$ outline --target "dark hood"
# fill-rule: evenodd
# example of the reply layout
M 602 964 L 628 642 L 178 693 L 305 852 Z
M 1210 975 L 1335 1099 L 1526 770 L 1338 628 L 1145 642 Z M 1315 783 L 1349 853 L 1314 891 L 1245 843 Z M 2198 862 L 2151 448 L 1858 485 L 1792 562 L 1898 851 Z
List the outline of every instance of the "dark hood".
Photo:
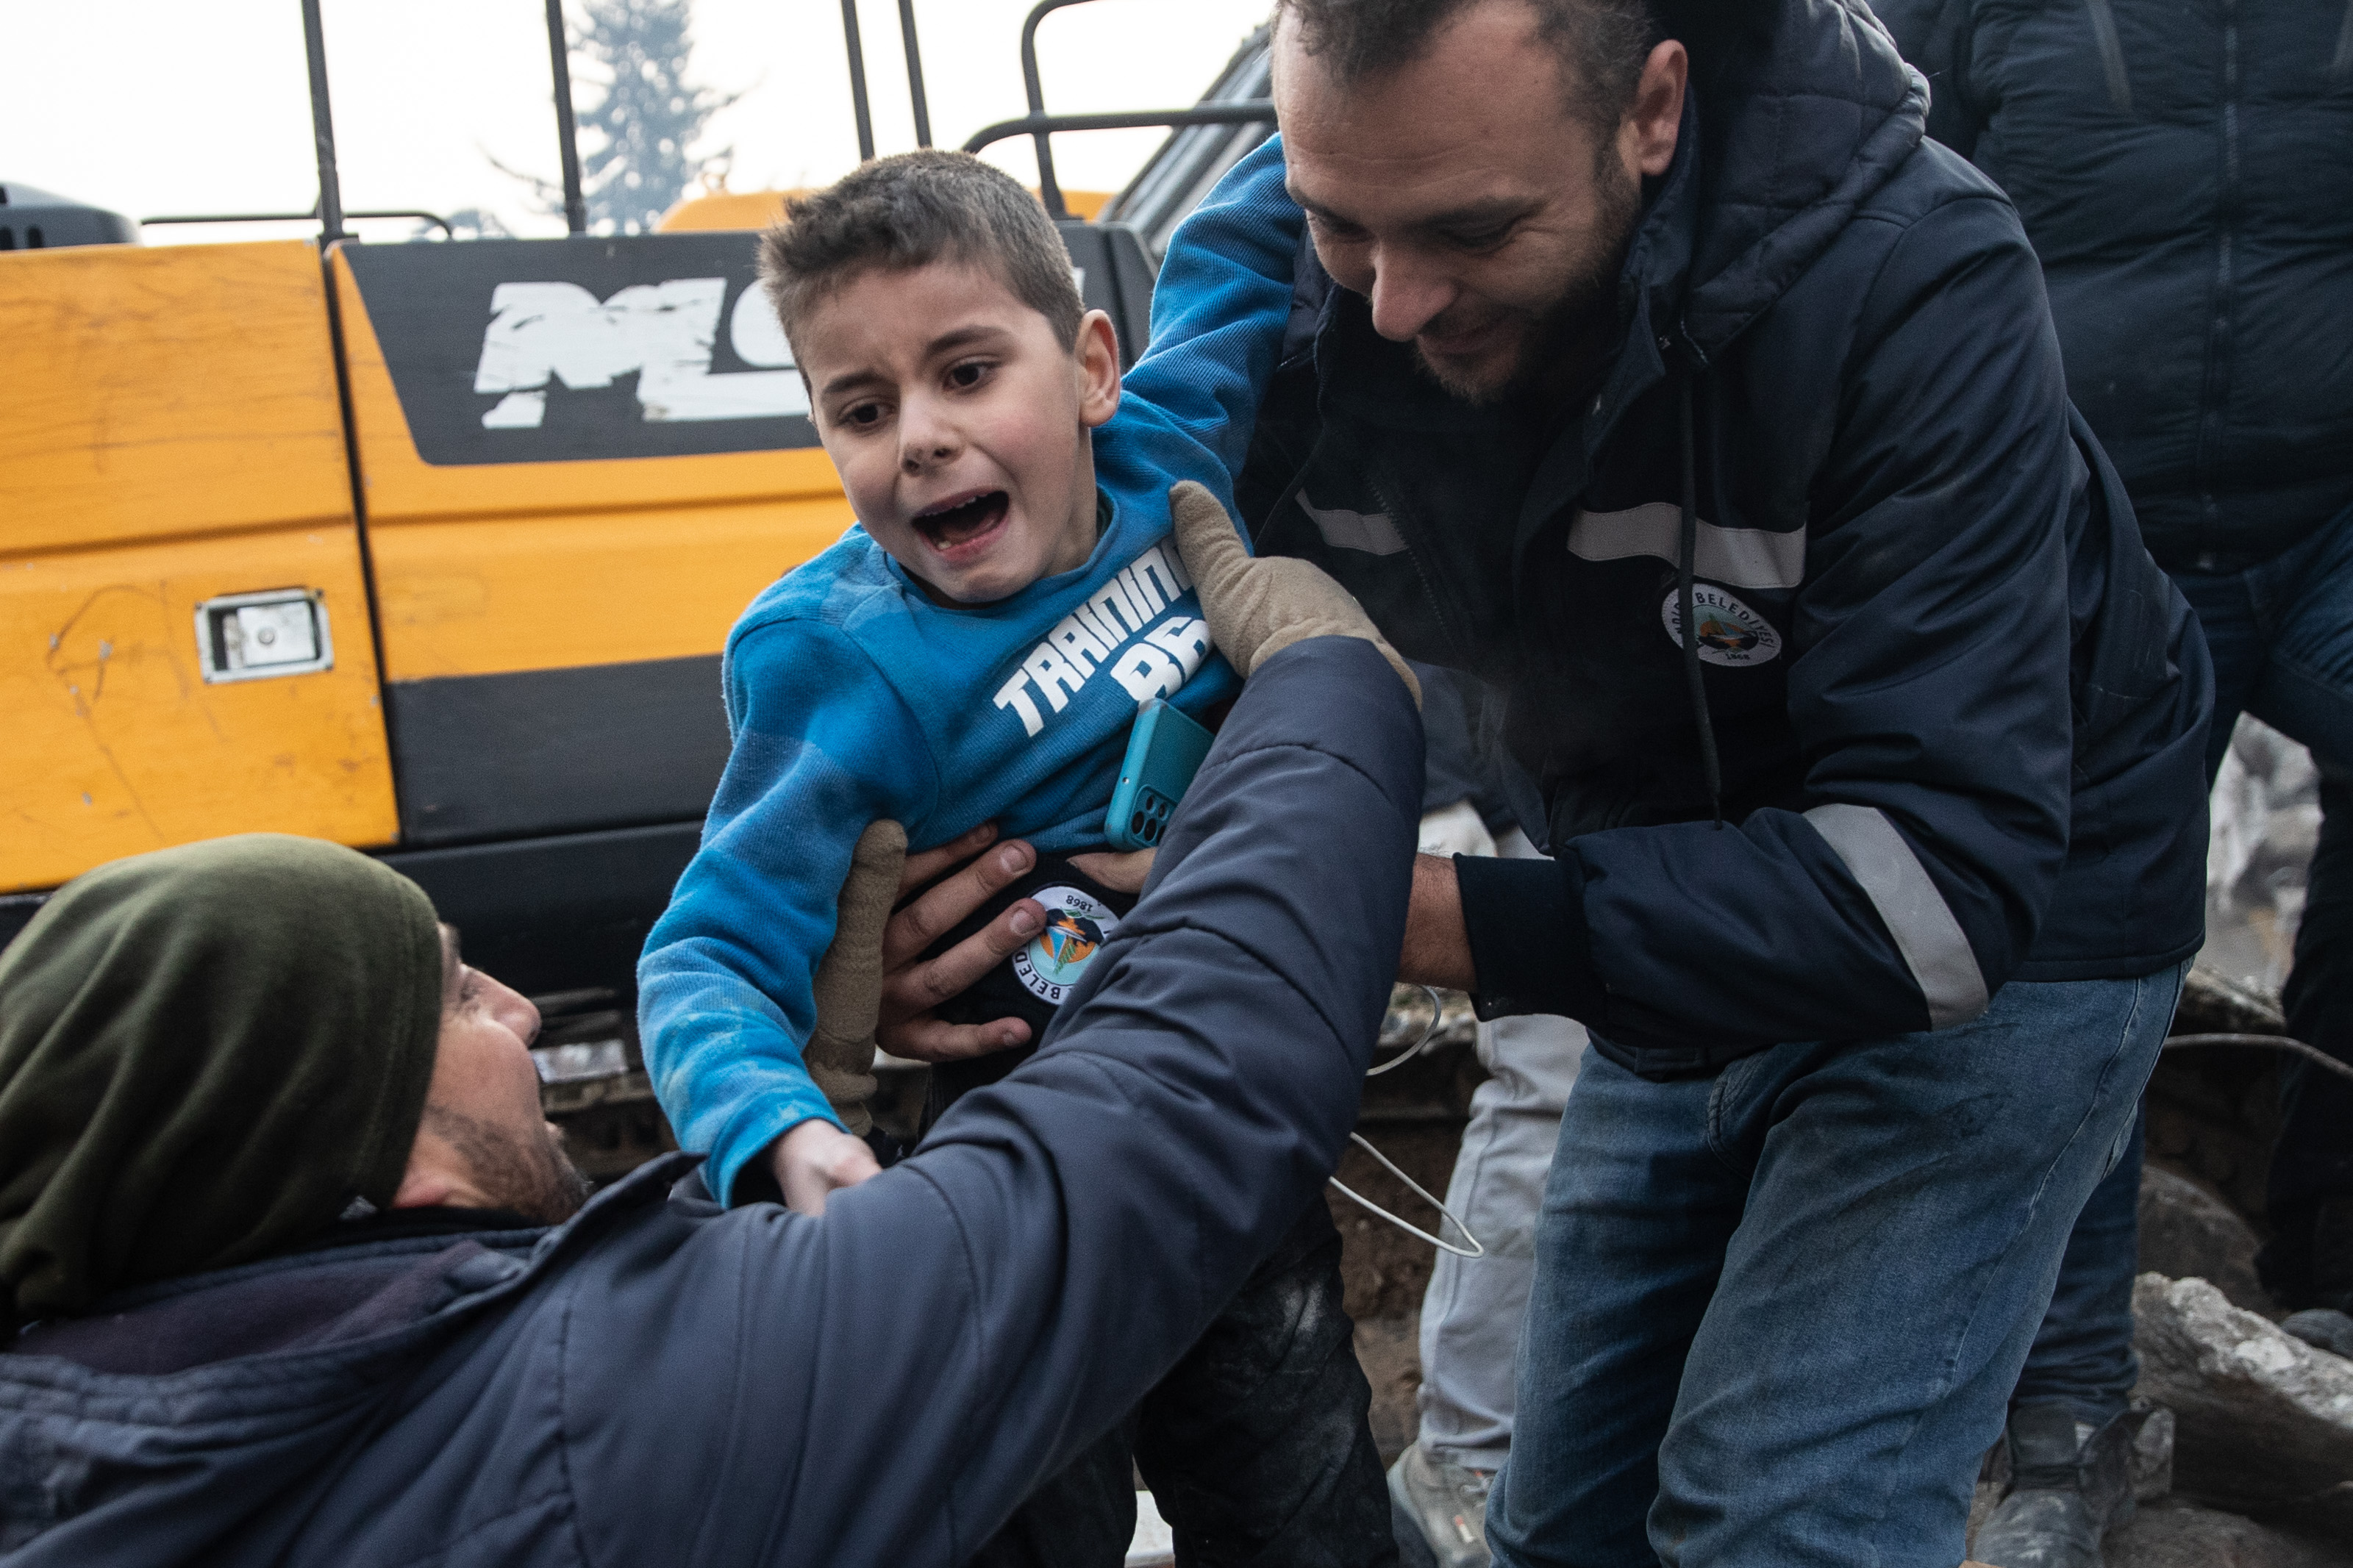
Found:
M 1925 135 L 1929 90 L 1862 0 L 1757 0 L 1665 5 L 1671 30 L 1691 51 L 1694 74 L 1683 144 L 1636 237 L 1625 273 L 1662 330 L 1678 321 L 1688 344 L 1710 359 L 1788 289 L 1845 228 L 1861 205 L 1892 176 Z

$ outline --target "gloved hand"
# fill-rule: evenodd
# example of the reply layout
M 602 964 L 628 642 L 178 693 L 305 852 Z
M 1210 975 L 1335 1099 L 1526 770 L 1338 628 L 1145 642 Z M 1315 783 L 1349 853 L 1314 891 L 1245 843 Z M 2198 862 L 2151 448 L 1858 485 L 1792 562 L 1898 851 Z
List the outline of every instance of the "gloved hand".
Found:
M 837 931 L 814 976 L 815 1024 L 803 1058 L 813 1080 L 851 1131 L 862 1137 L 873 1125 L 867 1103 L 877 1087 L 872 1068 L 881 998 L 883 932 L 898 893 L 907 841 L 902 825 L 886 819 L 871 823 L 860 837 L 838 902 Z
M 1380 636 L 1356 599 L 1323 571 L 1308 562 L 1282 557 L 1251 558 L 1227 513 L 1206 488 L 1189 479 L 1171 487 L 1170 497 L 1174 534 L 1187 570 L 1194 578 L 1213 642 L 1244 679 L 1267 658 L 1295 642 L 1322 636 L 1355 637 L 1371 642 L 1392 665 L 1420 707 L 1419 683 L 1408 665 Z

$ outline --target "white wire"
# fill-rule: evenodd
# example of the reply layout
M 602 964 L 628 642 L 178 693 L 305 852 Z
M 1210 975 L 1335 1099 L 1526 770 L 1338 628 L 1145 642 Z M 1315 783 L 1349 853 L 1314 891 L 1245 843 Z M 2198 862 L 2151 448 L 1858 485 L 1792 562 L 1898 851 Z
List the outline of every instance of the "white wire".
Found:
M 1379 1066 L 1369 1068 L 1364 1075 L 1367 1078 L 1376 1077 L 1393 1070 L 1414 1059 L 1437 1035 L 1442 1019 L 1443 1003 L 1436 989 L 1427 984 L 1418 987 L 1429 996 L 1432 1008 L 1432 1016 L 1430 1023 L 1414 1044 L 1400 1055 Z
M 1461 1248 L 1412 1225 L 1362 1196 L 1333 1177 L 1329 1184 L 1356 1203 L 1404 1231 L 1455 1256 L 1473 1259 L 1484 1257 L 1484 1246 L 1442 1202 L 1423 1188 L 1360 1134 L 1351 1132 L 1351 1139 L 1419 1196 L 1430 1204 L 1470 1242 L 1470 1249 Z
M 1484 1246 L 1440 1200 L 1430 1194 L 1360 1134 L 1351 1132 L 1351 1139 L 1419 1196 L 1437 1209 L 1471 1244 L 1468 1251 L 1412 1225 L 1366 1198 L 1333 1177 L 1328 1179 L 1331 1185 L 1357 1205 L 1409 1234 L 1455 1256 L 1473 1259 L 1484 1257 Z M 1443 1002 L 1436 988 L 1421 984 L 1419 987 L 1430 1000 L 1432 1017 L 1414 1045 L 1389 1061 L 1366 1070 L 1366 1079 L 1393 1070 L 1416 1058 L 1437 1035 L 1442 1019 Z

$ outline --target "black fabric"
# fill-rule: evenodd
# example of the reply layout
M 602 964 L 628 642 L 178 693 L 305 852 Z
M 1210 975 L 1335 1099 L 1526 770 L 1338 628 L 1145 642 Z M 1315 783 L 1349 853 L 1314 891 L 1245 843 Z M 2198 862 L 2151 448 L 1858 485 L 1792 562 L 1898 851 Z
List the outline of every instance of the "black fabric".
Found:
M 1423 721 L 1428 742 L 1423 811 L 1427 815 L 1467 801 L 1498 838 L 1518 826 L 1497 773 L 1495 762 L 1481 748 L 1477 715 L 1484 696 L 1475 679 L 1464 674 L 1429 664 L 1415 664 L 1412 668 L 1423 692 Z
M 2208 660 L 2189 611 L 2141 544 L 2123 485 L 2069 404 L 2037 260 L 2000 191 L 1923 132 L 1927 94 L 1859 0 L 1777 0 L 1727 9 L 1688 35 L 1695 73 L 1673 165 L 1646 190 L 1618 300 L 1625 331 L 1589 399 L 1549 423 L 1451 399 L 1374 330 L 1363 299 L 1312 279 L 1299 291 L 1320 301 L 1313 346 L 1277 370 L 1236 495 L 1259 550 L 1314 559 L 1352 592 L 1404 656 L 1473 674 L 1499 694 L 1490 721 L 1537 847 L 1580 867 L 1581 924 L 1539 885 L 1482 928 L 1495 939 L 1587 951 L 1608 999 L 1588 1004 L 1599 1049 L 1647 1076 L 1704 1071 L 1779 1040 L 1866 1038 L 1929 1028 L 1939 1016 L 1862 884 L 1804 813 L 1825 805 L 1880 811 L 1948 910 L 1989 995 L 2008 981 L 2137 976 L 2181 960 L 2201 943 Z M 1723 794 L 1717 830 L 1682 641 L 1669 631 L 1687 469 L 1699 529 L 1732 531 L 1748 562 L 1697 579 L 1746 611 L 1762 654 L 1700 672 Z M 1581 516 L 1669 518 L 1659 551 L 1574 552 Z M 1379 554 L 1325 538 L 1308 506 L 1387 517 L 1403 548 Z M 1526 967 L 1473 948 L 1480 973 Z
M 2301 915 L 2283 1002 L 2289 1034 L 2353 1064 L 2353 776 L 2324 765 L 2319 785 L 2322 819 L 2319 840 L 2307 876 L 2308 897 Z M 2353 1196 L 2353 1081 L 2296 1058 L 2282 1063 L 2282 1128 L 2270 1179 L 2269 1198 L 2274 1207 L 2327 1197 Z
M 0 1550 L 12 1568 L 203 1563 L 217 1568 L 380 1568 L 424 1563 L 554 1568 L 596 1563 L 824 1563 L 828 1568 L 955 1568 L 997 1531 L 1026 1494 L 1126 1416 L 1201 1335 L 1319 1193 L 1344 1148 L 1402 942 L 1422 774 L 1419 716 L 1378 652 L 1359 639 L 1318 638 L 1284 649 L 1255 671 L 1176 818 L 1149 884 L 1046 1047 L 1007 1080 L 965 1095 L 916 1153 L 807 1217 L 770 1205 L 722 1209 L 675 1154 L 625 1178 L 514 1258 L 494 1236 L 474 1238 L 516 1269 L 362 1339 L 210 1363 L 157 1379 L 100 1373 L 59 1356 L 0 1353 Z M 249 1267 L 329 1270 L 363 1249 L 334 1249 Z M 235 1284 L 237 1272 L 178 1282 L 191 1293 Z M 388 1245 L 443 1251 L 436 1237 Z
M 1325 1202 L 1314 1199 L 1200 1339 L 1126 1420 L 1040 1487 L 973 1560 L 969 1568 L 1116 1568 L 1132 1542 L 1135 1508 L 1134 1474 L 1140 1472 L 1176 1539 L 1179 1560 L 1197 1568 L 1282 1564 L 1286 1568 L 1353 1568 L 1397 1562 L 1383 1468 L 1368 1424 L 1370 1390 L 1353 1351 L 1352 1322 L 1342 1305 L 1341 1240 Z
M 2299 1058 L 2286 1058 L 2281 1066 L 2281 1130 L 2269 1177 L 2267 1211 L 2272 1233 L 2257 1260 L 2266 1289 L 2285 1308 L 2327 1307 L 2353 1312 L 2353 1081 Z M 2292 970 L 2283 997 L 2289 1034 L 2344 1060 L 2353 1059 L 2353 777 L 2324 766 L 2320 783 L 2323 814 L 2320 838 L 2308 876 L 2309 895 L 2297 930 Z
M 2233 572 L 2279 553 L 2353 501 L 2353 355 L 2344 348 L 2353 288 L 2353 60 L 2348 60 L 2348 6 L 2332 0 L 2284 5 L 2182 6 L 2174 0 L 2106 0 L 2099 6 L 2014 0 L 1879 0 L 1878 11 L 1933 86 L 1929 132 L 1971 158 L 2010 193 L 2043 266 L 2072 393 L 2131 489 L 2147 544 L 2168 568 Z
M 1037 1050 L 1063 1005 L 1040 995 L 1018 972 L 1018 954 L 991 969 L 966 990 L 939 1005 L 936 1016 L 952 1024 L 979 1025 L 1008 1017 L 1018 1017 L 1030 1025 L 1030 1045 L 984 1056 L 934 1064 L 923 1125 L 926 1130 L 955 1098 L 969 1089 L 1000 1080 Z M 1135 896 L 1110 889 L 1078 869 L 1064 857 L 1040 854 L 1030 871 L 1004 889 L 927 949 L 926 957 L 943 952 L 984 929 L 1010 905 L 1060 887 L 1073 889 L 1109 909 L 1114 917 L 1124 916 L 1135 904 Z M 1102 922 L 1048 900 L 1048 930 L 1030 944 L 1033 949 L 1051 937 L 1100 942 Z
M 302 1266 L 248 1269 L 233 1278 L 204 1277 L 204 1288 L 153 1292 L 147 1297 L 104 1303 L 90 1317 L 47 1321 L 26 1331 L 9 1349 L 18 1354 L 59 1357 L 100 1373 L 154 1377 L 249 1356 L 319 1349 L 395 1331 L 469 1291 L 504 1280 L 522 1265 L 485 1247 L 484 1240 L 527 1244 L 538 1232 L 515 1215 L 512 1229 L 488 1211 L 435 1211 L 445 1216 L 470 1215 L 471 1233 L 446 1246 L 416 1245 L 427 1231 L 414 1228 L 397 1247 L 376 1242 L 304 1250 Z
M 970 1568 L 1112 1568 L 1124 1560 L 1134 1526 L 1134 1468 L 1140 1468 L 1168 1521 L 1184 1534 L 1187 1563 L 1207 1568 L 1261 1563 L 1337 1567 L 1395 1562 L 1385 1478 L 1368 1426 L 1369 1386 L 1356 1359 L 1339 1270 L 1340 1237 L 1319 1196 L 1201 1337 L 1127 1419 L 1041 1485 L 971 1561 Z M 923 1118 L 926 1132 L 968 1091 L 1003 1079 L 1038 1049 L 1029 1047 L 934 1065 Z M 934 948 L 943 952 L 1018 899 L 1061 881 L 1133 907 L 1055 858 L 1041 857 L 1038 871 L 1014 884 Z M 997 998 L 952 1021 L 984 1022 L 1034 998 L 1017 980 L 997 985 Z M 1053 1015 L 1032 1026 L 1042 1038 Z
M 364 1217 L 342 1220 L 319 1236 L 289 1250 L 296 1251 L 370 1245 L 417 1238 L 524 1231 L 544 1228 L 543 1223 L 509 1210 L 431 1206 L 387 1210 Z
M 1525 859 L 1456 856 L 1454 861 L 1468 942 L 1480 964 L 1474 1002 L 1483 1017 L 1540 1013 L 1581 1018 L 1604 1016 L 1608 1003 L 1606 990 L 1594 969 L 1583 922 L 1581 867 L 1576 859 Z

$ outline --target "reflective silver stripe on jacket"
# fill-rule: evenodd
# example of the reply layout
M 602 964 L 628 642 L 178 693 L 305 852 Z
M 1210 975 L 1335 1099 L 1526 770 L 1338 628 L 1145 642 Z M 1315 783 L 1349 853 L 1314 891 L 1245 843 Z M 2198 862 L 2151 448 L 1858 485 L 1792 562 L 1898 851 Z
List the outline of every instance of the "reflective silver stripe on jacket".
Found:
M 1807 536 L 1804 529 L 1788 532 L 1722 527 L 1701 521 L 1697 521 L 1694 571 L 1698 577 L 1735 588 L 1783 589 L 1797 587 L 1803 580 Z M 1579 510 L 1571 526 L 1567 545 L 1570 554 L 1598 563 L 1649 554 L 1674 564 L 1680 558 L 1681 510 L 1677 505 L 1655 501 L 1624 511 L 1597 513 Z
M 1309 516 L 1328 545 L 1377 555 L 1388 555 L 1405 552 L 1405 543 L 1392 519 L 1386 513 L 1362 513 L 1342 509 L 1322 509 L 1312 504 L 1303 490 L 1297 497 L 1301 509 Z
M 1880 809 L 1850 804 L 1828 804 L 1803 814 L 1862 888 L 1890 931 L 1926 1003 L 1933 1030 L 1951 1027 L 1977 1018 L 1989 1004 L 1983 975 L 1962 929 L 1913 850 Z

